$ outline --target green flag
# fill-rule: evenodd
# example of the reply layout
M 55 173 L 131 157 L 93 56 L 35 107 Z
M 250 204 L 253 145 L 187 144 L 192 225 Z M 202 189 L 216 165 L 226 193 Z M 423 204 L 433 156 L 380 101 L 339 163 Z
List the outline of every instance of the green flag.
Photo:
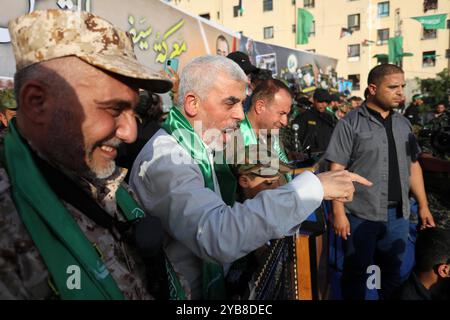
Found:
M 308 42 L 308 38 L 310 33 L 314 18 L 312 14 L 306 10 L 302 8 L 298 8 L 297 21 L 297 32 L 296 43 L 299 44 L 307 44 Z
M 401 36 L 395 36 L 397 37 L 389 38 L 388 44 L 389 50 L 389 62 L 392 63 L 397 64 L 402 61 L 403 53 L 403 37 Z
M 412 17 L 412 19 L 414 19 L 420 22 L 424 28 L 425 29 L 444 29 L 446 28 L 445 23 L 447 15 L 448 14 L 439 14 L 435 15 L 423 16 L 416 17 Z

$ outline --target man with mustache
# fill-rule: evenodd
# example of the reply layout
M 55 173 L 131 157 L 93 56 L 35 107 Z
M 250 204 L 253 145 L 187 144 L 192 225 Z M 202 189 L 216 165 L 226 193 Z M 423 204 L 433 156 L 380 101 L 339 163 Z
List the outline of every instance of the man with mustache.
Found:
M 126 185 L 121 183 L 127 171 L 115 166 L 115 158 L 119 144 L 133 142 L 137 135 L 134 108 L 138 101 L 138 87 L 157 92 L 165 92 L 171 89 L 171 82 L 145 68 L 136 60 L 131 40 L 125 32 L 116 28 L 107 21 L 90 13 L 52 10 L 34 12 L 11 21 L 9 27 L 16 61 L 15 88 L 18 109 L 16 118 L 11 121 L 6 136 L 0 140 L 0 299 L 152 299 L 148 279 L 144 271 L 143 258 L 131 249 L 133 237 L 128 238 L 127 232 L 141 225 L 136 218 L 146 222 L 146 229 L 154 233 L 154 250 L 159 253 L 162 236 L 160 221 L 151 217 L 146 217 Z
M 344 239 L 344 262 L 342 282 L 343 299 L 364 299 L 366 294 L 367 270 L 370 265 L 379 265 L 381 272 L 381 286 L 378 291 L 382 299 L 389 299 L 393 291 L 400 285 L 402 280 L 400 268 L 405 255 L 408 237 L 410 212 L 409 193 L 411 192 L 418 202 L 418 212 L 422 229 L 434 226 L 434 221 L 429 209 L 420 165 L 417 160 L 418 148 L 408 120 L 393 110 L 404 100 L 405 74 L 400 67 L 390 64 L 383 64 L 371 69 L 368 78 L 368 97 L 361 107 L 350 112 L 338 122 L 324 157 L 331 162 L 331 170 L 341 170 L 346 168 L 370 179 L 375 185 L 371 188 L 361 188 L 357 185 L 353 202 L 345 204 L 333 200 L 333 225 L 336 234 Z
M 352 181 L 357 181 L 367 186 L 372 184 L 360 176 L 344 171 L 315 175 L 311 173 L 305 173 L 295 178 L 292 182 L 274 190 L 268 190 L 260 193 L 253 199 L 231 206 L 224 202 L 222 192 L 214 170 L 214 151 L 230 138 L 226 128 L 236 128 L 244 118 L 242 102 L 245 98 L 247 76 L 236 63 L 222 56 L 203 56 L 195 59 L 185 66 L 180 79 L 178 107 L 172 108 L 163 128 L 154 135 L 144 147 L 134 163 L 130 179 L 130 184 L 147 210 L 153 215 L 161 218 L 166 234 L 164 248 L 169 258 L 174 264 L 175 271 L 185 278 L 190 288 L 190 297 L 194 299 L 225 298 L 224 277 L 228 264 L 261 246 L 269 240 L 293 234 L 305 218 L 318 207 L 323 199 L 351 200 L 354 188 Z

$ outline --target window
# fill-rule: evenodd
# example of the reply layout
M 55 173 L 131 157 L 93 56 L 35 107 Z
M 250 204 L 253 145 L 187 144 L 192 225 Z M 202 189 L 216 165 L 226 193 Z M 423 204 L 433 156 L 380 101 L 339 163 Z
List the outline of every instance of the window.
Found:
M 273 26 L 269 26 L 271 27 L 264 27 L 264 39 L 272 39 L 274 36 L 274 31 Z
M 314 8 L 315 6 L 314 0 L 304 0 L 304 7 L 307 8 Z
M 296 0 L 293 0 L 291 1 L 292 5 L 296 5 Z
M 388 17 L 389 15 L 389 1 L 384 2 L 378 3 L 378 17 Z
M 423 67 L 434 67 L 436 63 L 436 51 L 426 51 L 428 52 L 423 52 L 423 58 L 422 63 Z
M 450 20 L 447 20 L 447 29 L 450 29 Z
M 242 12 L 240 7 L 238 4 L 237 6 L 233 6 L 233 16 L 235 17 L 242 16 Z
M 446 49 L 446 52 L 445 57 L 448 59 L 450 59 L 450 49 Z
M 386 29 L 381 29 L 377 30 L 377 45 L 384 45 L 388 43 L 389 35 L 389 30 L 388 28 Z
M 206 14 L 200 14 L 200 17 L 202 17 L 206 19 L 210 20 L 210 14 L 208 13 L 204 13 Z
M 348 58 L 360 57 L 360 45 L 358 44 L 354 44 L 356 45 L 348 45 Z
M 220 20 L 220 11 L 217 11 L 217 20 Z
M 263 11 L 272 11 L 273 9 L 273 1 L 271 0 L 263 0 Z
M 315 21 L 313 21 L 311 27 L 310 34 L 308 35 L 312 36 L 315 36 Z
M 349 75 L 348 78 L 351 82 L 352 80 L 352 89 L 355 90 L 360 90 L 360 74 L 352 74 L 354 75 Z
M 293 24 L 292 27 L 292 33 L 296 33 L 296 24 Z
M 433 39 L 437 38 L 437 29 L 428 29 L 422 28 L 423 30 L 422 35 L 422 39 Z
M 355 14 L 351 15 L 348 15 L 348 29 L 355 31 L 360 30 L 360 14 Z
M 438 8 L 438 0 L 424 0 L 423 4 L 424 10 L 424 12 L 427 12 L 429 10 L 434 10 Z

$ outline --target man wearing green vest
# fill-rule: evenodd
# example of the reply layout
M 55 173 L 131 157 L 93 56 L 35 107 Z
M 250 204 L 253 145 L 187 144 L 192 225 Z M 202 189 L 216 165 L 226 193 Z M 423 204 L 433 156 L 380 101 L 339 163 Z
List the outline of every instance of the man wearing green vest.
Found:
M 168 287 L 166 265 L 170 266 L 161 251 L 162 231 L 160 221 L 145 214 L 133 198 L 127 186 L 122 183 L 127 171 L 116 167 L 114 160 L 119 144 L 134 142 L 137 132 L 133 107 L 137 104 L 139 86 L 154 92 L 165 92 L 171 89 L 171 82 L 148 70 L 137 61 L 131 41 L 127 34 L 103 19 L 90 13 L 52 10 L 34 12 L 11 21 L 9 26 L 16 63 L 15 85 L 18 110 L 16 119 L 12 119 L 5 135 L 0 141 L 0 299 L 152 299 L 164 291 L 173 293 L 178 287 L 176 281 L 169 281 L 174 286 Z M 143 227 L 155 237 L 139 241 L 136 236 Z M 158 261 L 161 265 L 148 264 L 152 272 L 145 273 L 144 266 L 149 261 Z M 156 273 L 159 278 L 150 280 L 148 276 Z
M 261 246 L 269 240 L 294 234 L 302 221 L 319 206 L 323 199 L 351 200 L 354 191 L 353 180 L 368 186 L 370 182 L 361 177 L 345 171 L 334 174 L 328 172 L 316 176 L 309 172 L 299 175 L 291 182 L 276 189 L 262 192 L 252 199 L 231 205 L 224 202 L 221 188 L 214 170 L 214 152 L 226 141 L 244 118 L 242 103 L 248 78 L 236 63 L 222 56 L 203 56 L 195 59 L 184 67 L 180 79 L 178 107 L 172 108 L 162 129 L 157 132 L 142 149 L 133 166 L 129 183 L 146 210 L 161 219 L 166 235 L 163 247 L 175 269 L 187 282 L 190 289 L 186 294 L 193 299 L 216 299 L 225 298 L 224 277 L 230 263 Z

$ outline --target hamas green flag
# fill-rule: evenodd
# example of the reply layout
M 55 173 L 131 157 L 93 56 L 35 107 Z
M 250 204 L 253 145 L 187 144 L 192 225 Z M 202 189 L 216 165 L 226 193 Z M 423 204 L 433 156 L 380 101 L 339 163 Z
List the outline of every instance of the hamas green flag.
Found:
M 414 19 L 420 22 L 424 28 L 425 29 L 444 29 L 446 28 L 445 23 L 447 15 L 448 14 L 439 14 L 435 15 L 423 16 L 416 17 L 412 17 L 412 19 Z
M 314 18 L 312 14 L 306 10 L 302 8 L 298 8 L 297 19 L 297 30 L 296 43 L 299 44 L 307 44 Z
M 397 37 L 389 38 L 388 44 L 389 50 L 389 62 L 392 63 L 397 64 L 402 61 L 403 53 L 403 37 L 401 36 L 395 36 Z

